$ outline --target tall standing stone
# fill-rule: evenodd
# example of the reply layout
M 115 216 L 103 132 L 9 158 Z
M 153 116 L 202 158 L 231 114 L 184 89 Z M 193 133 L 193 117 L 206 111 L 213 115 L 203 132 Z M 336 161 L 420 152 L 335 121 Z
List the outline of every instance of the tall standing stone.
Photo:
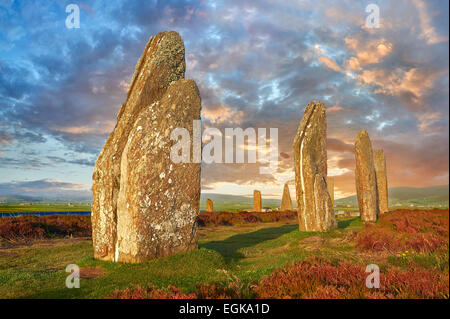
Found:
M 206 211 L 209 212 L 214 212 L 213 204 L 212 200 L 208 198 L 207 200 L 206 198 Z
M 261 192 L 257 190 L 254 190 L 254 202 L 253 211 L 256 212 L 260 212 L 262 211 L 262 207 Z
M 355 142 L 355 153 L 356 163 L 355 176 L 357 195 L 361 219 L 363 222 L 374 222 L 377 220 L 378 212 L 377 188 L 372 146 L 369 136 L 366 130 L 362 130 L 357 135 Z
M 379 214 L 383 214 L 389 211 L 388 202 L 388 186 L 387 181 L 386 164 L 385 155 L 383 150 L 379 150 L 374 153 L 374 162 L 376 177 L 377 186 L 378 202 Z
M 334 179 L 331 177 L 327 177 L 327 189 L 330 196 L 333 209 L 334 209 Z
M 296 193 L 298 207 L 299 227 L 300 231 L 328 231 L 337 227 L 337 225 L 330 196 L 328 193 L 326 180 L 327 172 L 326 131 L 326 120 L 325 105 L 322 103 L 311 102 L 306 108 L 296 136 L 293 143 L 295 171 Z
M 170 31 L 151 37 L 136 67 L 126 99 L 118 114 L 116 124 L 97 160 L 93 175 L 93 196 L 92 215 L 94 258 L 103 260 L 127 262 L 137 262 L 195 248 L 197 244 L 196 220 L 199 210 L 200 188 L 200 163 L 173 163 L 170 159 L 170 146 L 176 143 L 170 139 L 170 133 L 174 128 L 183 127 L 190 133 L 192 143 L 193 120 L 199 120 L 201 105 L 198 89 L 194 81 L 184 79 L 185 68 L 184 45 L 178 33 Z
M 285 183 L 284 186 L 281 204 L 280 209 L 282 211 L 292 211 L 293 209 L 293 207 L 289 189 L 288 184 L 289 183 Z

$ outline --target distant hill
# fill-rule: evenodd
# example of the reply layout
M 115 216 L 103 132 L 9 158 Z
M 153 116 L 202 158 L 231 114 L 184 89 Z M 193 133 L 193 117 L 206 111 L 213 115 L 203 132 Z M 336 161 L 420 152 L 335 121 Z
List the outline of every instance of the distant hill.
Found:
M 206 199 L 208 198 L 212 200 L 214 205 L 214 210 L 225 210 L 223 211 L 232 210 L 249 210 L 253 209 L 253 198 L 244 196 L 222 194 L 212 193 L 201 193 L 200 208 L 201 210 L 206 209 Z M 278 208 L 281 204 L 281 200 L 277 199 L 265 199 L 262 193 L 262 206 L 265 207 Z
M 42 199 L 35 197 L 29 196 L 13 195 L 9 195 L 7 196 L 0 196 L 0 203 L 8 203 L 6 204 L 13 203 L 21 203 L 25 202 L 34 203 L 38 203 L 42 201 Z
M 440 186 L 433 186 L 420 188 L 410 187 L 394 187 L 389 189 L 389 206 L 421 206 L 444 207 L 449 207 L 449 185 L 442 185 Z M 355 195 L 339 199 L 335 201 L 336 206 L 349 206 L 353 207 L 357 206 L 357 200 L 356 195 Z
M 400 200 L 418 200 L 443 201 L 447 201 L 448 203 L 449 197 L 449 185 L 444 185 L 440 186 L 434 186 L 422 188 L 404 187 L 399 187 L 393 188 L 389 190 L 389 195 L 393 198 Z
M 389 189 L 389 204 L 391 207 L 400 206 L 418 206 L 449 207 L 449 185 L 443 185 L 441 186 L 434 186 L 421 188 L 409 187 L 394 187 Z M 253 207 L 253 198 L 244 196 L 212 193 L 201 193 L 200 209 L 206 209 L 206 199 L 209 198 L 213 201 L 215 210 L 251 210 Z M 54 197 L 37 197 L 22 195 L 12 195 L 0 196 L 0 204 L 32 203 L 36 204 L 41 203 L 64 203 L 69 202 L 90 204 L 92 198 L 88 196 L 64 196 L 56 198 Z M 357 201 L 356 194 L 345 198 L 337 199 L 334 204 L 341 207 L 357 207 Z M 281 204 L 281 199 L 270 199 L 264 198 L 264 194 L 262 194 L 262 207 L 278 208 Z M 296 205 L 295 199 L 293 200 L 294 208 Z
M 65 203 L 69 202 L 84 203 L 86 204 L 91 203 L 92 199 L 86 196 L 62 196 L 58 198 L 52 197 L 38 197 L 23 195 L 8 195 L 4 196 L 0 195 L 0 204 L 13 204 L 28 203 L 32 204 L 47 203 Z

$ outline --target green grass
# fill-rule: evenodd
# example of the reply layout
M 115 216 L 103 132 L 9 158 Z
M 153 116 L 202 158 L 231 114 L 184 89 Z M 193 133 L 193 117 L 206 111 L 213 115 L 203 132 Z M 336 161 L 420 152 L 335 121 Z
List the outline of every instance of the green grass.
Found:
M 270 223 L 264 224 L 249 224 L 234 226 L 223 226 L 212 229 L 202 229 L 198 250 L 137 264 L 122 264 L 93 260 L 93 250 L 90 241 L 59 245 L 51 247 L 39 246 L 0 250 L 0 298 L 99 298 L 109 295 L 116 289 L 122 289 L 134 285 L 146 285 L 150 283 L 158 287 L 164 288 L 171 284 L 179 287 L 186 292 L 193 291 L 197 283 L 217 282 L 222 283 L 227 280 L 226 275 L 217 270 L 224 270 L 239 277 L 246 284 L 271 273 L 274 269 L 297 260 L 301 260 L 316 253 L 303 248 L 298 243 L 303 239 L 314 236 L 324 236 L 331 240 L 333 237 L 361 226 L 357 219 L 353 218 L 340 221 L 340 228 L 327 234 L 299 232 L 297 224 Z M 81 279 L 81 289 L 69 289 L 65 287 L 65 279 L 67 275 L 64 268 L 70 264 L 76 264 L 82 267 L 101 267 L 105 275 L 94 279 Z M 329 251 L 345 251 L 345 249 L 333 247 Z
M 160 288 L 165 288 L 169 285 L 174 285 L 186 292 L 193 292 L 197 283 L 225 283 L 229 278 L 220 270 L 225 270 L 228 274 L 237 276 L 245 286 L 269 274 L 275 269 L 296 261 L 312 256 L 319 256 L 330 261 L 345 261 L 367 265 L 374 262 L 377 257 L 376 262 L 382 269 L 390 265 L 403 267 L 402 260 L 394 256 L 381 259 L 374 255 L 360 253 L 351 241 L 344 238 L 364 226 L 357 217 L 355 218 L 338 218 L 338 228 L 327 233 L 299 232 L 297 224 L 280 222 L 276 223 L 248 224 L 200 229 L 199 249 L 187 253 L 161 258 L 138 264 L 126 264 L 98 261 L 93 259 L 92 244 L 90 240 L 69 244 L 62 239 L 57 246 L 48 247 L 37 244 L 32 247 L 18 247 L 10 249 L 0 249 L 0 298 L 101 298 L 111 295 L 115 289 L 131 288 L 134 284 L 144 286 L 151 284 Z M 81 289 L 69 289 L 65 287 L 65 280 L 68 274 L 64 270 L 68 264 L 76 264 L 82 267 L 101 267 L 105 275 L 92 279 L 81 279 Z M 441 257 L 425 256 L 417 262 L 427 267 L 438 267 L 448 265 Z M 433 258 L 440 258 L 437 262 Z
M 3 212 L 53 212 L 86 211 L 90 211 L 91 207 L 88 205 L 77 205 L 69 206 L 66 204 L 33 204 L 29 205 L 9 204 L 0 205 L 0 214 Z

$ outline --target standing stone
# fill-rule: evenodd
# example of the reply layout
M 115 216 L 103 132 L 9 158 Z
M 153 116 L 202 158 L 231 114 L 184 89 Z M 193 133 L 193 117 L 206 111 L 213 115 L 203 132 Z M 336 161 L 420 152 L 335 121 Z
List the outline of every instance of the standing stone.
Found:
M 197 244 L 196 218 L 199 212 L 200 186 L 200 163 L 186 163 L 174 164 L 170 159 L 170 146 L 176 143 L 170 139 L 170 134 L 173 129 L 179 127 L 187 129 L 190 134 L 192 143 L 193 120 L 199 120 L 201 110 L 199 91 L 194 81 L 184 79 L 185 68 L 184 45 L 178 33 L 171 31 L 158 34 L 149 40 L 142 55 L 137 64 L 126 99 L 118 114 L 116 124 L 97 160 L 93 175 L 93 196 L 92 215 L 94 258 L 104 260 L 126 262 L 138 262 L 195 248 Z
M 281 204 L 280 210 L 283 211 L 292 211 L 293 209 L 292 202 L 288 185 L 288 183 L 285 183 L 284 186 Z
M 375 222 L 378 216 L 377 191 L 376 177 L 371 142 L 368 134 L 366 130 L 362 130 L 357 135 L 355 143 L 355 152 L 356 164 L 355 175 L 357 195 L 361 219 L 363 222 Z
M 383 150 L 379 150 L 374 153 L 374 162 L 376 177 L 377 186 L 378 202 L 379 214 L 383 214 L 389 211 L 388 202 L 388 187 L 387 183 L 386 164 L 385 156 Z
M 257 190 L 254 190 L 254 204 L 253 211 L 256 212 L 260 212 L 262 211 L 262 207 L 261 192 Z
M 306 108 L 296 136 L 293 143 L 295 171 L 296 193 L 298 207 L 299 227 L 300 231 L 328 231 L 338 226 L 333 212 L 333 208 L 330 196 L 328 193 L 326 180 L 327 172 L 326 131 L 326 120 L 325 105 L 322 103 L 311 102 Z
M 334 211 L 334 203 L 335 205 L 334 198 L 334 179 L 331 177 L 327 177 L 327 189 L 330 196 L 333 209 Z
M 213 203 L 211 199 L 207 199 L 206 202 L 206 211 L 209 212 L 214 212 Z

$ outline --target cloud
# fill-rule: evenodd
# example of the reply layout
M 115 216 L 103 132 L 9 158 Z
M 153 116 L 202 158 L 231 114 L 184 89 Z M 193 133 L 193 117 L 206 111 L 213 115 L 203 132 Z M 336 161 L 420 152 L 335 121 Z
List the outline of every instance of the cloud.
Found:
M 430 13 L 424 0 L 412 0 L 417 9 L 419 14 L 419 18 L 420 24 L 422 30 L 420 37 L 426 39 L 428 44 L 435 44 L 443 42 L 448 42 L 448 36 L 438 35 L 435 29 L 432 24 L 433 22 L 433 17 Z
M 96 159 L 94 158 L 86 159 L 82 159 L 78 158 L 72 159 L 70 156 L 68 159 L 59 157 L 57 156 L 47 156 L 47 159 L 50 160 L 52 165 L 54 165 L 56 163 L 64 163 L 75 164 L 85 166 L 89 166 L 91 167 L 95 165 Z
M 140 3 L 136 1 L 113 1 L 84 7 L 81 29 L 72 31 L 63 27 L 64 5 L 56 3 L 36 4 L 25 2 L 3 8 L 0 23 L 0 47 L 6 43 L 9 51 L 0 51 L 0 145 L 2 174 L 10 168 L 26 168 L 64 170 L 67 164 L 77 165 L 87 185 L 91 182 L 91 171 L 85 169 L 93 164 L 108 135 L 115 124 L 117 112 L 124 101 L 135 65 L 150 36 L 162 31 L 173 29 L 179 32 L 185 41 L 187 68 L 186 77 L 196 80 L 201 94 L 204 127 L 216 127 L 223 131 L 224 127 L 275 127 L 279 129 L 279 171 L 272 175 L 259 175 L 259 165 L 211 165 L 202 167 L 202 180 L 204 187 L 213 188 L 226 183 L 238 189 L 260 185 L 277 187 L 293 177 L 292 143 L 305 107 L 311 100 L 320 100 L 327 104 L 329 169 L 337 178 L 336 186 L 341 194 L 354 192 L 353 165 L 353 141 L 359 129 L 368 129 L 377 147 L 385 145 L 393 153 L 396 147 L 400 150 L 394 157 L 392 180 L 393 184 L 438 183 L 448 172 L 445 166 L 439 165 L 432 169 L 426 169 L 433 161 L 422 154 L 431 153 L 444 158 L 449 146 L 444 144 L 448 131 L 448 47 L 443 39 L 448 37 L 448 4 L 440 2 L 381 1 L 382 27 L 375 30 L 364 28 L 366 4 L 347 0 L 335 2 L 299 1 L 218 2 L 169 0 Z M 38 154 L 24 157 L 24 150 L 33 148 Z M 431 136 L 443 144 L 430 143 Z M 419 156 L 411 165 L 411 156 Z M 7 42 L 8 33 L 13 42 Z
M 329 107 L 327 108 L 326 111 L 328 113 L 336 112 L 344 110 L 344 108 L 338 105 L 333 105 L 335 106 Z
M 328 138 L 327 141 L 327 149 L 328 151 L 343 152 L 349 152 L 353 153 L 354 151 L 354 145 L 350 144 L 348 144 L 338 139 L 334 138 Z
M 344 39 L 345 43 L 350 51 L 356 53 L 356 57 L 351 57 L 348 61 L 350 68 L 355 69 L 359 69 L 359 65 L 364 65 L 378 63 L 385 57 L 390 54 L 393 49 L 393 45 L 383 38 L 379 39 L 370 40 L 364 39 L 360 39 L 360 34 L 356 37 L 348 37 Z
M 7 145 L 5 144 L 9 144 L 12 139 L 12 137 L 8 133 L 0 131 L 0 144 Z
M 396 142 L 380 139 L 372 139 L 373 150 L 383 149 L 385 153 L 387 165 L 387 174 L 389 187 L 402 186 L 424 187 L 434 185 L 440 185 L 448 183 L 448 160 L 449 156 L 448 151 L 448 137 L 426 137 L 422 143 L 416 145 Z M 355 162 L 354 155 L 350 153 L 350 149 L 348 149 L 349 154 L 344 156 L 338 160 L 337 164 L 339 168 L 348 170 L 347 173 L 337 176 L 335 185 L 340 190 L 347 193 L 355 193 L 354 178 L 354 174 Z M 422 147 L 423 144 L 427 144 L 429 148 L 427 152 L 423 152 Z
M 84 125 L 80 126 L 53 126 L 49 128 L 53 130 L 55 131 L 77 135 L 82 134 L 107 134 L 111 133 L 115 125 L 116 124 L 112 121 L 108 121 L 101 126 L 88 126 Z
M 361 71 L 362 69 L 359 61 L 358 58 L 354 57 L 350 57 L 349 59 L 344 62 L 345 68 L 351 71 Z
M 209 121 L 212 124 L 220 124 L 225 122 L 232 123 L 239 125 L 241 123 L 244 116 L 244 111 L 234 110 L 230 106 L 220 104 L 214 107 L 206 107 L 202 108 L 202 117 Z
M 420 131 L 425 133 L 429 132 L 434 133 L 432 125 L 442 118 L 442 114 L 438 112 L 433 112 L 435 113 L 425 113 L 419 116 L 419 124 L 418 126 Z
M 335 71 L 340 72 L 341 70 L 340 66 L 333 60 L 327 57 L 322 56 L 317 60 L 321 63 L 322 63 L 329 68 Z
M 427 110 L 427 105 L 424 100 L 430 93 L 437 78 L 441 75 L 442 71 L 436 71 L 428 69 L 424 69 L 412 68 L 408 70 L 403 70 L 399 68 L 393 70 L 383 69 L 379 69 L 365 70 L 360 74 L 357 77 L 361 85 L 372 85 L 375 87 L 374 92 L 386 95 L 398 96 L 402 101 L 404 106 L 413 110 Z
M 1 131 L 0 129 L 0 146 L 1 144 L 5 145 L 17 142 L 22 143 L 42 143 L 46 142 L 46 140 L 44 136 L 40 133 L 35 133 L 23 130 L 17 129 L 9 130 Z

